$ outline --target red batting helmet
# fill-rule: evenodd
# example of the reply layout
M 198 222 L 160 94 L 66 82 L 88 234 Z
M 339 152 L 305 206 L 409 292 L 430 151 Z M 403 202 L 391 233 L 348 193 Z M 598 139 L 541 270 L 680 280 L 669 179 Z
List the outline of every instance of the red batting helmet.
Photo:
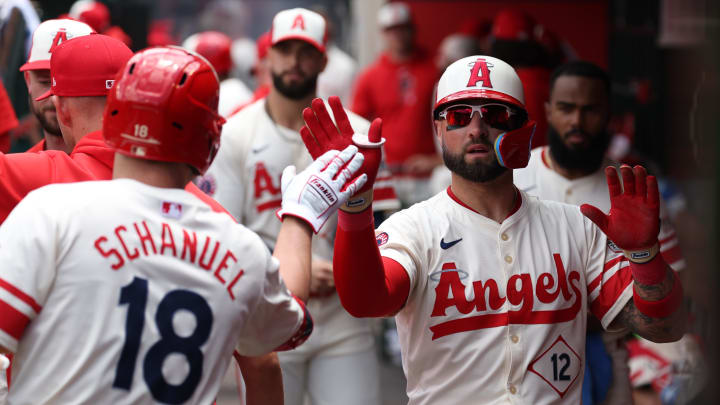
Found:
M 87 24 L 91 26 L 96 32 L 102 32 L 110 26 L 111 19 L 109 10 L 107 6 L 99 1 L 89 0 L 78 0 L 73 5 L 69 11 L 69 17 Z
M 525 121 L 523 126 L 508 131 L 496 138 L 495 145 L 496 154 L 499 162 L 502 166 L 509 168 L 521 168 L 527 166 L 530 153 L 531 141 L 536 125 L 534 121 L 527 121 L 527 110 L 525 106 L 523 85 L 515 70 L 507 63 L 499 59 L 488 56 L 477 55 L 463 58 L 449 65 L 438 82 L 434 113 L 436 120 L 441 109 L 453 103 L 477 100 L 483 100 L 487 102 L 496 102 L 510 106 L 517 110 L 517 117 Z
M 129 60 L 119 75 L 109 95 L 103 122 L 103 133 L 107 143 L 118 152 L 132 157 L 159 161 L 187 163 L 202 173 L 209 167 L 219 147 L 220 130 L 225 120 L 217 114 L 219 87 L 219 80 L 211 65 L 201 56 L 177 47 L 148 48 L 136 54 Z
M 206 31 L 191 35 L 183 42 L 182 46 L 187 49 L 196 52 L 206 58 L 212 65 L 219 75 L 223 76 L 229 73 L 232 67 L 231 49 L 232 41 L 229 36 L 217 31 Z

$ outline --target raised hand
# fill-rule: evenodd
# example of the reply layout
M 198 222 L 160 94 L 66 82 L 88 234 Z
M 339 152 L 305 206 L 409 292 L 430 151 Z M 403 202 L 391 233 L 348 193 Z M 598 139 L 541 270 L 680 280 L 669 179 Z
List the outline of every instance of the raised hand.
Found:
M 582 204 L 581 209 L 582 213 L 597 225 L 617 246 L 626 251 L 629 259 L 640 262 L 651 259 L 657 252 L 658 235 L 660 226 L 659 213 L 659 193 L 656 177 L 647 175 L 643 167 L 638 165 L 633 168 L 624 164 L 620 169 L 623 183 L 621 186 L 615 167 L 607 167 L 605 171 L 609 190 L 611 206 L 610 212 L 607 216 L 600 209 L 588 204 Z
M 285 215 L 293 215 L 306 221 L 313 229 L 317 233 L 330 216 L 365 184 L 368 176 L 364 174 L 355 177 L 364 160 L 363 155 L 359 153 L 356 146 L 350 145 L 341 152 L 330 150 L 324 153 L 298 175 L 294 166 L 287 166 L 283 172 L 281 181 L 282 195 L 282 206 L 276 215 L 282 220 Z
M 367 175 L 367 182 L 349 202 L 344 209 L 364 209 L 372 199 L 372 189 L 380 163 L 382 154 L 381 147 L 384 141 L 381 136 L 382 121 L 378 118 L 373 121 L 367 135 L 355 133 L 338 97 L 332 96 L 327 100 L 330 106 L 337 125 L 331 119 L 324 102 L 318 98 L 313 100 L 310 108 L 306 108 L 303 112 L 303 117 L 306 124 L 300 131 L 303 140 L 313 159 L 331 149 L 341 150 L 350 145 L 356 145 L 365 158 L 364 162 L 358 173 Z

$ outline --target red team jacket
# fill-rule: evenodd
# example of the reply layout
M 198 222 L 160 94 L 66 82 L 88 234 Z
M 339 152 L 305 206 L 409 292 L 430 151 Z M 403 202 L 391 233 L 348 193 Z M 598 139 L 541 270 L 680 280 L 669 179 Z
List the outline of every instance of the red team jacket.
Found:
M 383 118 L 383 133 L 386 138 L 384 147 L 386 163 L 392 172 L 396 172 L 397 167 L 410 157 L 416 154 L 432 155 L 436 154 L 433 137 L 431 112 L 434 87 L 437 76 L 437 71 L 431 59 L 424 52 L 419 52 L 410 60 L 401 64 L 392 61 L 385 53 L 373 64 L 360 74 L 356 81 L 351 110 L 371 121 L 378 116 Z
M 105 144 L 101 131 L 97 131 L 87 135 L 78 142 L 70 155 L 60 151 L 45 151 L 37 153 L 0 154 L 0 225 L 19 202 L 19 201 L 31 191 L 49 184 L 111 179 L 114 156 L 114 151 Z M 197 188 L 193 183 L 189 183 L 185 189 L 207 203 L 215 212 L 227 212 L 221 205 Z
M 11 104 L 3 84 L 0 80 L 0 152 L 7 153 L 10 148 L 10 142 L 9 131 L 15 128 L 19 125 L 15 112 Z

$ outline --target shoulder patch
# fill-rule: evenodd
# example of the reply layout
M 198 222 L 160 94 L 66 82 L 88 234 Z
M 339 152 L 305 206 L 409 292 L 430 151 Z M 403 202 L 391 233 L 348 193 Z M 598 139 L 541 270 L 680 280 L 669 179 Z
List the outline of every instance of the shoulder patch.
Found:
M 217 183 L 212 174 L 206 174 L 197 178 L 196 183 L 199 189 L 209 196 L 213 196 L 216 190 Z
M 389 239 L 389 237 L 387 233 L 386 232 L 382 232 L 376 236 L 376 239 L 378 247 L 379 247 L 387 243 Z

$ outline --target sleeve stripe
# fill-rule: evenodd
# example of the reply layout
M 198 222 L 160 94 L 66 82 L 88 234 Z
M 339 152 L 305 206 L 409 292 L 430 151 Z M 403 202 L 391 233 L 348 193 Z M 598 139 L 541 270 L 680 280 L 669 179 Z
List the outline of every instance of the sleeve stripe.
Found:
M 373 189 L 373 199 L 378 201 L 383 200 L 393 200 L 397 199 L 397 197 L 394 189 L 390 187 L 383 187 L 385 188 Z
M 5 302 L 0 299 L 0 312 L 3 316 L 0 316 L 0 328 L 13 338 L 19 340 L 23 332 L 30 321 L 30 318 Z
M 670 241 L 671 240 L 676 238 L 676 234 L 675 232 L 671 232 L 668 236 L 664 238 L 659 240 L 659 244 L 662 245 Z
M 674 268 L 672 265 L 679 261 L 683 259 L 681 250 L 678 244 L 666 250 L 662 251 L 661 250 L 661 254 L 666 263 L 670 265 Z
M 600 320 L 606 315 L 618 298 L 632 281 L 632 277 L 629 265 L 621 269 L 604 283 L 600 292 L 597 298 L 591 302 L 591 310 L 596 317 Z
M 612 259 L 606 263 L 604 267 L 603 272 L 594 279 L 589 283 L 587 288 L 588 292 L 588 295 L 600 284 L 606 272 L 607 272 L 620 263 L 620 267 L 623 267 L 623 264 L 629 264 L 628 259 L 621 255 Z
M 2 279 L 0 279 L 0 288 L 4 289 L 31 307 L 36 313 L 40 312 L 42 307 L 31 297 L 9 283 Z

